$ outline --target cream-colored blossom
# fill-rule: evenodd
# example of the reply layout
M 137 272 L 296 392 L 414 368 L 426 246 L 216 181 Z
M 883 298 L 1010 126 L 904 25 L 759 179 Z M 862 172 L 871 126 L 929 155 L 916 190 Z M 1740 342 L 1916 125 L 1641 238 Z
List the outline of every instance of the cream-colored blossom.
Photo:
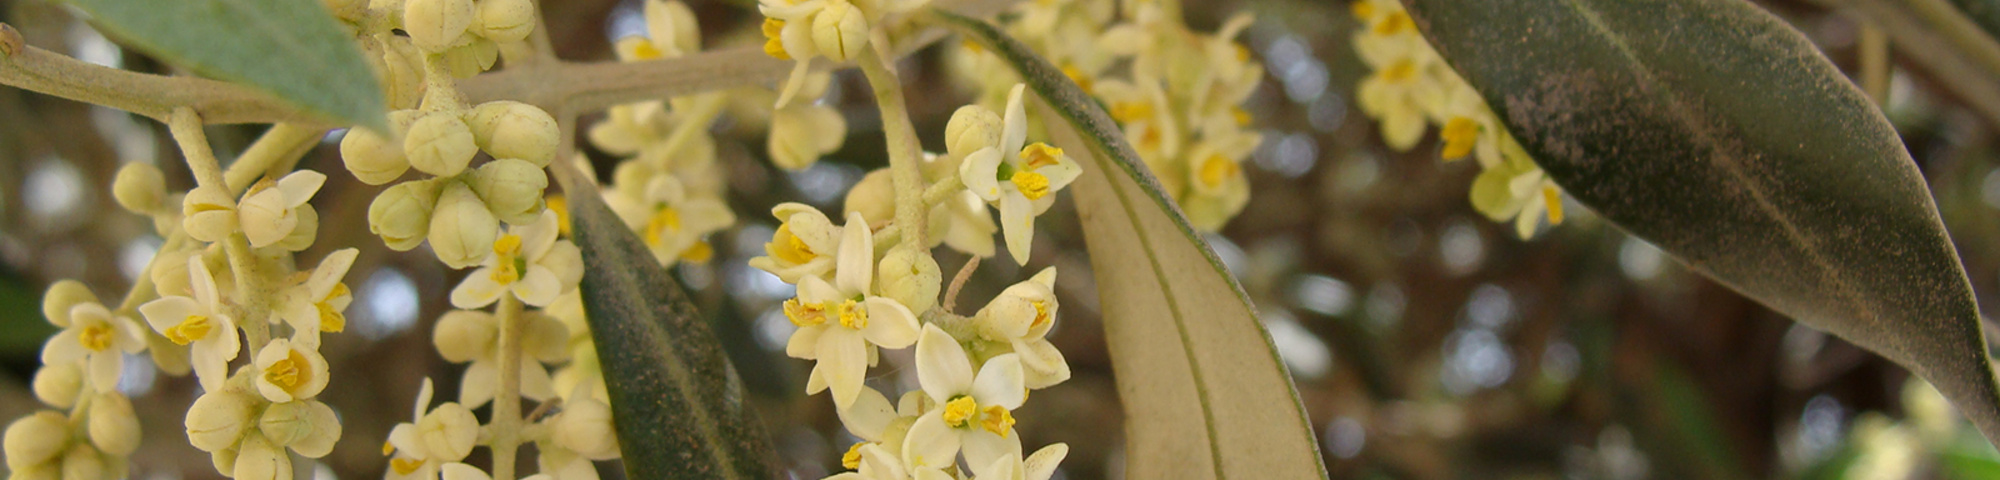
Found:
M 69 311 L 67 326 L 47 341 L 42 349 L 42 360 L 45 365 L 82 361 L 86 362 L 88 383 L 97 391 L 114 391 L 123 366 L 124 355 L 143 351 L 146 346 L 142 334 L 132 320 L 114 315 L 102 305 L 94 302 L 75 304 Z
M 389 471 L 384 476 L 390 480 L 435 480 L 445 465 L 461 462 L 470 453 L 478 438 L 480 424 L 469 409 L 459 404 L 447 402 L 434 408 L 428 407 L 434 393 L 430 380 L 426 377 L 417 396 L 412 423 L 401 423 L 394 427 L 384 448 L 385 454 L 391 455 Z
M 499 319 L 494 315 L 483 311 L 455 310 L 442 317 L 435 326 L 433 340 L 442 357 L 453 363 L 469 363 L 460 382 L 458 403 L 468 408 L 477 408 L 492 400 L 500 388 L 500 370 Z M 529 312 L 522 315 L 524 354 L 520 361 L 520 392 L 523 397 L 533 400 L 545 400 L 555 395 L 549 373 L 542 361 L 562 361 L 569 353 L 564 347 L 568 340 L 567 329 L 561 322 L 547 315 Z
M 205 390 L 212 391 L 220 390 L 227 379 L 227 364 L 238 356 L 241 346 L 233 318 L 224 307 L 213 276 L 199 256 L 189 256 L 187 267 L 191 296 L 167 295 L 141 305 L 139 309 L 150 326 L 175 344 L 190 346 L 190 359 L 197 377 Z
M 834 270 L 836 253 L 841 251 L 842 230 L 833 224 L 828 217 L 817 209 L 805 204 L 788 202 L 773 207 L 772 213 L 781 223 L 765 246 L 766 255 L 749 259 L 749 265 L 770 272 L 786 282 L 796 284 L 806 277 L 830 278 Z
M 918 323 L 910 309 L 894 299 L 875 295 L 874 249 L 872 237 L 865 220 L 858 214 L 849 214 L 839 246 L 835 282 L 830 283 L 816 276 L 800 277 L 797 297 L 784 303 L 785 314 L 799 329 L 790 337 L 786 351 L 792 357 L 817 361 L 813 373 L 821 382 L 808 382 L 808 394 L 831 388 L 836 405 L 844 407 L 853 403 L 860 392 L 866 369 L 874 363 L 876 347 L 896 349 L 907 347 L 916 340 Z
M 946 467 L 955 463 L 961 449 L 970 465 L 989 465 L 998 458 L 1021 455 L 1020 439 L 1014 432 L 1012 411 L 1022 405 L 1028 392 L 1019 354 L 1009 353 L 990 358 L 974 372 L 975 365 L 957 340 L 934 325 L 926 325 L 916 352 L 919 379 L 924 391 L 938 407 L 926 413 L 911 426 L 903 445 L 901 456 L 909 468 Z
M 336 251 L 323 258 L 318 266 L 280 294 L 284 303 L 278 312 L 281 318 L 294 329 L 294 337 L 311 344 L 317 344 L 320 332 L 342 332 L 346 325 L 345 309 L 352 301 L 353 296 L 348 286 L 342 280 L 358 255 L 358 249 L 349 248 Z
M 316 345 L 308 345 L 282 338 L 271 341 L 258 352 L 252 364 L 255 389 L 267 400 L 280 403 L 313 398 L 324 389 L 329 379 L 329 372 L 327 362 L 316 349 Z
M 575 288 L 582 277 L 582 263 L 580 250 L 568 240 L 558 240 L 558 227 L 555 212 L 544 211 L 534 223 L 522 226 L 512 226 L 493 243 L 492 252 L 480 268 L 472 272 L 451 292 L 451 301 L 455 307 L 470 309 L 491 305 L 503 295 L 510 292 L 524 303 L 535 306 L 546 306 L 559 295 Z
M 657 260 L 663 265 L 671 266 L 683 260 L 702 262 L 712 255 L 712 250 L 703 239 L 707 235 L 723 229 L 735 223 L 734 213 L 720 198 L 690 195 L 677 177 L 667 174 L 653 176 L 645 187 L 643 196 L 636 198 L 628 196 L 629 189 L 612 189 L 605 192 L 605 201 L 627 226 L 635 230 Z
M 300 170 L 291 173 L 273 183 L 262 183 L 252 187 L 238 206 L 238 214 L 242 224 L 242 230 L 252 246 L 259 247 L 271 245 L 288 236 L 299 223 L 299 209 L 305 205 L 324 183 L 326 175 L 310 170 Z
M 968 190 L 999 207 L 1004 235 L 1009 252 L 1018 263 L 1025 264 L 1031 247 L 1034 218 L 1054 203 L 1053 194 L 1065 187 L 1080 175 L 1081 167 L 1059 149 L 1041 142 L 1023 147 L 1027 132 L 1027 121 L 1022 99 L 1025 85 L 1016 85 L 1009 96 L 999 144 L 981 149 L 970 155 L 960 167 L 960 175 Z
M 1045 388 L 1067 380 L 1072 373 L 1061 352 L 1045 338 L 1054 324 L 1059 306 L 1054 290 L 1056 271 L 1054 267 L 1048 267 L 1028 280 L 1009 286 L 972 317 L 981 337 L 1008 345 L 1012 352 L 1019 355 L 1026 385 L 1030 389 Z

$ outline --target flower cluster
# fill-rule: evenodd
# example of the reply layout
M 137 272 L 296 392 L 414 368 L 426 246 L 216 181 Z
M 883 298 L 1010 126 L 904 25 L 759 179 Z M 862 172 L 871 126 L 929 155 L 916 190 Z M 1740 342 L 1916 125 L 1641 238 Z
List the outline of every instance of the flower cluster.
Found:
M 1250 114 L 1240 107 L 1260 82 L 1263 72 L 1244 46 L 1232 40 L 1252 23 L 1249 15 L 1232 16 L 1213 35 L 1191 31 L 1180 19 L 1171 17 L 1159 2 L 1124 2 L 1120 11 L 1108 0 L 1027 1 L 1017 5 L 1015 15 L 1001 17 L 1002 27 L 1056 65 L 1088 93 L 1103 102 L 1136 151 L 1197 228 L 1217 231 L 1248 203 L 1249 187 L 1241 165 L 1260 143 L 1262 135 L 1248 129 Z M 955 59 L 958 73 L 981 88 L 981 98 L 994 105 L 1018 77 L 997 57 L 969 43 Z
M 1453 71 L 1425 40 L 1401 4 L 1393 0 L 1357 0 L 1350 4 L 1352 14 L 1366 26 L 1355 34 L 1353 43 L 1360 57 L 1372 71 L 1358 86 L 1357 101 L 1363 112 L 1379 122 L 1383 141 L 1398 152 L 1414 148 L 1431 124 L 1440 128 L 1442 158 L 1450 162 L 1473 156 L 1483 170 L 1471 188 L 1470 199 L 1475 208 L 1496 222 L 1513 221 L 1521 238 L 1531 238 L 1544 214 L 1551 225 L 1563 222 L 1561 190 L 1530 157 L 1477 92 Z
M 106 478 L 127 470 L 127 457 L 140 445 L 140 423 L 128 398 L 116 390 L 124 356 L 147 348 L 141 327 L 131 318 L 110 312 L 85 286 L 71 279 L 55 283 L 44 298 L 43 312 L 50 322 L 63 329 L 43 347 L 43 367 L 36 372 L 32 386 L 37 398 L 54 409 L 43 410 L 17 420 L 7 427 L 3 441 L 7 468 L 14 473 L 11 478 L 36 479 L 77 478 Z
M 766 54 L 782 60 L 794 60 L 798 63 L 775 103 L 779 108 L 787 105 L 805 82 L 811 59 L 822 56 L 838 63 L 861 57 L 865 49 L 887 47 L 876 38 L 884 35 L 884 26 L 901 20 L 897 17 L 925 4 L 926 0 L 759 0 L 759 9 L 766 17 L 761 27 L 766 41 L 763 48 Z

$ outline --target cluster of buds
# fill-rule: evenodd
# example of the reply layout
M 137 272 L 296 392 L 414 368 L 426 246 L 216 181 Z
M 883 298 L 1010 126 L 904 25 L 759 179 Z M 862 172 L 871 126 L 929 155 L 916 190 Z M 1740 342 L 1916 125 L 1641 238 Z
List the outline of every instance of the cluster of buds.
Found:
M 350 172 L 366 183 L 379 185 L 394 181 L 413 168 L 433 177 L 402 182 L 383 191 L 369 208 L 370 229 L 394 250 L 410 250 L 427 241 L 439 260 L 454 268 L 470 267 L 493 255 L 491 249 L 499 235 L 500 222 L 521 226 L 536 221 L 546 209 L 543 194 L 549 182 L 543 169 L 553 160 L 560 134 L 553 118 L 539 108 L 513 101 L 492 101 L 466 110 L 443 104 L 428 110 L 406 110 L 391 113 L 394 136 L 387 137 L 364 129 L 350 130 L 341 143 L 342 156 Z M 483 151 L 493 159 L 476 167 L 468 166 Z
M 1482 97 L 1447 65 L 1417 29 L 1416 24 L 1401 4 L 1392 0 L 1354 0 L 1350 5 L 1353 16 L 1365 26 L 1354 35 L 1355 50 L 1372 72 L 1358 85 L 1357 102 L 1362 111 L 1378 122 L 1384 143 L 1398 152 L 1414 148 L 1432 124 L 1440 128 L 1441 157 L 1448 162 L 1474 157 L 1482 170 L 1471 188 L 1470 199 L 1475 209 L 1497 222 L 1513 221 L 1520 237 L 1531 238 L 1544 216 L 1552 226 L 1564 220 L 1560 190 L 1504 126 Z
M 900 21 L 899 16 L 924 5 L 928 0 L 759 0 L 759 9 L 766 17 L 761 27 L 766 40 L 763 51 L 774 58 L 797 61 L 796 67 L 776 101 L 779 108 L 787 105 L 803 84 L 813 58 L 824 57 L 835 62 L 844 62 L 861 56 L 865 49 L 885 47 L 879 39 L 887 30 L 882 27 Z
M 1000 17 L 1003 28 L 1057 66 L 1088 93 L 1104 103 L 1134 149 L 1197 229 L 1218 230 L 1248 203 L 1249 187 L 1241 165 L 1261 142 L 1261 135 L 1248 129 L 1251 118 L 1241 105 L 1259 84 L 1263 72 L 1245 47 L 1233 40 L 1253 21 L 1246 13 L 1230 18 L 1213 35 L 1193 31 L 1177 18 L 1171 18 L 1159 2 L 1125 2 L 1121 12 L 1108 0 L 1021 2 L 1015 14 Z M 980 87 L 981 99 L 995 105 L 1017 77 L 1001 59 L 968 42 L 955 58 L 956 72 Z
M 531 0 L 324 0 L 338 19 L 346 23 L 377 72 L 390 106 L 394 108 L 412 108 L 421 100 L 429 86 L 439 81 L 438 74 L 448 73 L 451 77 L 464 78 L 492 68 L 504 47 L 519 51 L 537 24 L 535 3 Z
M 63 329 L 43 347 L 43 367 L 36 372 L 32 386 L 37 398 L 54 409 L 43 410 L 13 421 L 4 434 L 5 463 L 15 479 L 106 478 L 121 476 L 127 469 L 127 457 L 137 449 L 141 438 L 139 421 L 128 398 L 116 390 L 124 356 L 147 348 L 141 327 L 131 318 L 114 314 L 80 283 L 66 279 L 53 285 L 44 299 L 43 312 L 50 322 Z

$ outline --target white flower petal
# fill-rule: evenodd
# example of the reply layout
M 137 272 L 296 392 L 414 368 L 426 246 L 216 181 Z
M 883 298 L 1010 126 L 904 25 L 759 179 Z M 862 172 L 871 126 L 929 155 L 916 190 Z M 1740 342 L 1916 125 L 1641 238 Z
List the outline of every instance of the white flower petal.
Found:
M 916 358 L 919 378 L 922 388 L 933 400 L 941 403 L 948 401 L 954 396 L 969 393 L 975 380 L 969 358 L 957 340 L 934 325 L 926 325 L 917 346 Z
M 1007 192 L 1002 196 L 1000 204 L 1001 224 L 1009 253 L 1020 265 L 1024 265 L 1029 256 L 1033 238 L 1034 220 L 1032 212 L 1033 207 L 1027 199 L 1018 192 Z
M 1018 435 L 1010 433 L 1004 437 L 987 431 L 982 428 L 973 428 L 965 431 L 961 437 L 964 455 L 968 463 L 974 465 L 989 465 L 996 460 L 1004 458 L 1020 458 L 1022 449 Z
M 798 328 L 788 340 L 786 352 L 789 357 L 810 360 L 817 359 L 817 350 L 819 338 L 828 327 L 821 325 Z
M 1026 391 L 1020 360 L 1018 354 L 1008 353 L 989 359 L 981 368 L 976 377 L 972 386 L 971 395 L 981 405 L 997 405 L 1010 410 L 1019 408 L 1025 400 Z
M 451 291 L 451 301 L 454 307 L 465 309 L 478 309 L 494 303 L 506 291 L 508 286 L 499 283 L 492 278 L 494 273 L 494 267 L 483 267 L 476 270 L 462 280 L 460 284 Z
M 204 309 L 192 298 L 177 296 L 167 296 L 142 304 L 139 308 L 142 315 L 153 329 L 163 333 L 185 321 L 188 317 L 204 313 Z
M 879 442 L 884 440 L 882 435 L 889 424 L 898 418 L 897 412 L 884 395 L 872 388 L 862 388 L 854 403 L 846 408 L 836 409 L 839 417 L 846 428 L 860 438 L 873 442 Z
M 870 322 L 861 331 L 868 341 L 885 348 L 898 349 L 907 347 L 917 340 L 919 332 L 919 326 L 916 316 L 906 307 L 899 302 L 888 298 L 871 296 L 864 299 Z
M 325 174 L 311 170 L 297 170 L 287 175 L 278 181 L 277 190 L 281 192 L 285 208 L 293 208 L 308 202 L 322 186 L 327 178 Z
M 945 424 L 941 415 L 942 410 L 934 410 L 921 417 L 911 426 L 902 446 L 902 458 L 909 469 L 914 470 L 925 468 L 945 468 L 954 465 L 961 440 L 959 432 Z
M 508 286 L 516 297 L 526 304 L 537 307 L 543 307 L 553 302 L 563 291 L 562 285 L 556 275 L 548 268 L 538 265 L 530 265 L 524 275 L 517 281 Z
M 190 276 L 189 286 L 194 299 L 208 311 L 220 311 L 220 301 L 219 293 L 213 276 L 200 255 L 196 254 L 188 257 L 189 266 L 187 270 Z
M 1024 145 L 1027 127 L 1022 96 L 1025 89 L 1025 84 L 1016 84 L 1010 91 L 1004 114 L 1000 151 L 1011 154 L 1020 150 Z
M 113 351 L 105 351 L 88 354 L 88 378 L 92 386 L 98 391 L 105 392 L 115 391 L 116 387 L 123 365 L 123 355 Z
M 1003 159 L 1002 151 L 994 147 L 985 147 L 969 155 L 960 165 L 959 173 L 961 180 L 970 192 L 986 201 L 994 201 L 1000 198 L 1001 190 L 997 176 L 998 168 Z
M 858 212 L 849 212 L 843 230 L 843 237 L 839 249 L 835 274 L 835 284 L 844 295 L 849 296 L 870 293 L 875 261 L 872 234 L 864 217 Z
M 858 332 L 842 328 L 829 328 L 821 336 L 818 348 L 818 369 L 832 393 L 837 407 L 845 408 L 851 405 L 859 395 L 867 368 L 867 345 Z
M 1024 463 L 1024 480 L 1048 480 L 1053 474 L 1057 467 L 1070 451 L 1066 443 L 1057 443 L 1043 447 L 1027 457 Z
M 477 408 L 492 400 L 499 386 L 497 365 L 492 361 L 476 361 L 469 365 L 462 378 L 458 403 L 468 408 Z

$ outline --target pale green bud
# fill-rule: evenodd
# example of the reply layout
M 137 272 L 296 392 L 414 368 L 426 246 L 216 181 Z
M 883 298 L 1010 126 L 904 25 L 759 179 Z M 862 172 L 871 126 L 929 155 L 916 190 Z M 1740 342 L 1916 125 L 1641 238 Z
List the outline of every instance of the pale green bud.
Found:
M 78 397 L 84 382 L 82 362 L 65 362 L 44 366 L 35 373 L 32 386 L 37 398 L 49 405 L 60 408 L 69 408 L 73 406 Z
M 999 145 L 1003 124 L 1003 120 L 1000 115 L 988 108 L 977 105 L 966 105 L 956 110 L 948 122 L 946 128 L 945 138 L 948 154 L 953 159 L 952 166 L 956 171 L 956 161 L 960 161 L 980 149 Z
M 423 53 L 419 50 L 405 37 L 393 36 L 385 38 L 382 43 L 384 50 L 381 55 L 384 77 L 385 98 L 391 108 L 412 108 L 418 106 L 426 86 L 424 79 Z
M 443 55 L 445 65 L 450 74 L 456 78 L 468 78 L 478 74 L 492 67 L 498 59 L 498 44 L 489 39 L 467 36 L 473 40 L 465 44 L 458 46 L 446 51 Z
M 293 211 L 297 219 L 294 229 L 273 245 L 289 252 L 295 252 L 302 251 L 310 247 L 316 239 L 317 228 L 319 223 L 316 210 L 309 204 L 303 204 L 294 208 Z
M 431 218 L 428 238 L 432 249 L 439 259 L 452 268 L 460 269 L 478 265 L 488 256 L 493 254 L 493 244 L 498 235 L 499 223 L 481 199 L 464 183 L 453 181 L 446 184 Z
M 478 34 L 491 40 L 503 42 L 519 41 L 527 38 L 536 25 L 536 14 L 534 4 L 529 0 L 479 0 L 477 4 L 478 24 Z
M 287 480 L 292 478 L 292 467 L 289 456 L 282 449 L 258 433 L 252 432 L 245 437 L 240 447 L 230 475 L 236 480 Z
M 98 298 L 81 282 L 71 279 L 63 279 L 51 285 L 43 297 L 42 311 L 46 319 L 52 324 L 59 327 L 68 327 L 70 323 L 69 311 L 76 305 L 83 303 L 99 303 Z
M 866 175 L 850 189 L 844 203 L 843 216 L 849 213 L 861 213 L 864 218 L 877 219 L 894 219 L 895 193 L 890 169 L 884 168 L 871 172 Z
M 8 426 L 4 435 L 5 462 L 10 470 L 21 470 L 56 459 L 70 439 L 67 416 L 59 412 L 44 410 L 19 419 Z
M 391 131 L 388 136 L 367 128 L 358 127 L 351 129 L 343 136 L 340 146 L 341 156 L 346 167 L 358 180 L 370 185 L 381 185 L 396 179 L 409 169 L 410 165 L 403 143 L 396 140 L 397 136 L 403 135 L 422 114 L 415 110 L 400 110 L 389 113 Z
M 238 228 L 235 198 L 216 186 L 194 188 L 183 198 L 183 230 L 193 239 L 204 242 L 216 242 L 225 238 Z
M 193 446 L 204 451 L 216 452 L 234 447 L 244 432 L 253 427 L 255 410 L 264 402 L 259 397 L 224 390 L 207 392 L 197 399 L 189 408 L 184 424 L 188 438 Z
M 90 405 L 87 418 L 89 439 L 101 451 L 117 456 L 130 455 L 139 445 L 141 434 L 139 422 L 129 398 L 115 392 L 98 395 Z
M 341 428 L 333 411 L 323 403 L 313 400 L 300 401 L 272 404 L 260 417 L 258 427 L 260 433 L 278 447 L 289 447 L 301 455 L 311 458 L 319 458 L 330 452 L 334 442 L 339 436 Z
M 238 451 L 234 448 L 227 449 L 210 452 L 212 465 L 217 471 L 227 475 L 234 470 L 234 465 L 238 456 Z
M 795 104 L 773 112 L 767 142 L 767 148 L 774 164 L 788 170 L 802 170 L 812 165 L 823 155 L 838 149 L 844 142 L 846 131 L 846 121 L 836 110 L 821 106 Z
M 408 0 L 404 2 L 403 28 L 409 35 L 413 44 L 418 47 L 431 52 L 441 52 L 458 44 L 460 37 L 464 35 L 475 19 L 475 8 L 472 0 Z
M 24 469 L 14 469 L 7 478 L 10 480 L 61 480 L 61 474 L 60 465 L 51 463 L 40 464 Z
M 924 312 L 936 304 L 942 281 L 940 268 L 927 250 L 896 248 L 884 257 L 878 268 L 878 288 L 883 296 L 896 300 L 915 312 Z
M 445 360 L 454 363 L 463 363 L 470 362 L 492 351 L 498 337 L 497 323 L 491 314 L 480 311 L 455 310 L 448 312 L 439 319 L 434 327 L 433 342 L 436 349 Z
M 526 161 L 512 158 L 502 158 L 483 165 L 468 175 L 465 181 L 476 195 L 484 201 L 489 211 L 499 219 L 513 225 L 526 225 L 534 222 L 544 210 L 544 194 L 548 180 L 542 169 Z
M 837 62 L 846 61 L 859 55 L 863 48 L 867 48 L 869 28 L 865 15 L 861 10 L 844 1 L 832 1 L 814 17 L 812 28 L 812 38 L 820 53 Z
M 466 124 L 454 113 L 438 111 L 425 114 L 411 125 L 404 139 L 403 145 L 410 164 L 420 171 L 442 177 L 454 176 L 463 171 L 479 151 Z
M 120 206 L 131 212 L 145 214 L 151 213 L 160 209 L 166 196 L 163 174 L 158 168 L 148 163 L 128 163 L 121 167 L 114 180 L 113 189 L 114 198 Z
M 552 436 L 556 443 L 592 460 L 607 460 L 619 457 L 619 448 L 612 423 L 611 411 L 606 404 L 593 398 L 573 398 L 566 403 L 564 411 L 556 421 Z
M 560 140 L 560 130 L 554 118 L 540 108 L 514 101 L 495 101 L 478 105 L 467 115 L 466 120 L 477 145 L 496 158 L 518 158 L 532 163 L 537 167 L 546 167 L 553 159 Z
M 102 454 L 88 444 L 78 442 L 62 455 L 62 479 L 67 480 L 100 480 L 113 477 L 108 475 L 107 466 Z
M 422 243 L 428 234 L 432 214 L 439 195 L 439 185 L 443 180 L 405 182 L 389 188 L 380 193 L 370 205 L 368 215 L 370 231 L 382 238 L 392 250 L 407 251 Z

